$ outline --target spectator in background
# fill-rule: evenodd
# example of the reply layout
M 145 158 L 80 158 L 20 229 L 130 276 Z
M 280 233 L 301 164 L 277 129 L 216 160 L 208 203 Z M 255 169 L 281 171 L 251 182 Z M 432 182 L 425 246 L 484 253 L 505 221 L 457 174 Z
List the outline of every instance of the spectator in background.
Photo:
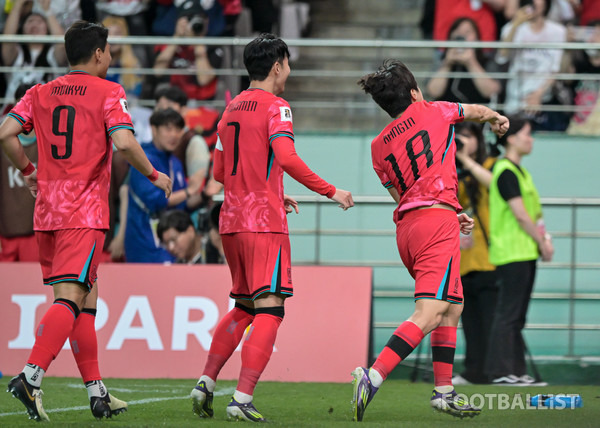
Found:
M 125 257 L 127 262 L 146 263 L 158 263 L 173 262 L 173 257 L 160 246 L 160 241 L 156 233 L 156 229 L 160 213 L 167 208 L 185 209 L 187 204 L 191 205 L 196 204 L 200 196 L 198 192 L 201 182 L 191 181 L 186 185 L 182 164 L 172 153 L 179 143 L 184 125 L 184 121 L 181 115 L 172 109 L 155 111 L 150 118 L 153 137 L 152 143 L 143 145 L 144 151 L 158 171 L 163 172 L 173 179 L 173 191 L 170 197 L 166 198 L 162 192 L 156 191 L 144 176 L 135 170 L 131 170 L 129 182 L 129 195 L 127 211 L 127 220 L 125 232 Z
M 600 20 L 600 0 L 580 0 L 580 4 L 574 4 L 578 18 L 579 24 L 581 26 L 586 26 L 591 25 L 590 23 L 594 21 Z
M 433 30 L 433 40 L 445 40 L 449 33 L 449 29 L 458 18 L 465 17 L 473 19 L 477 24 L 482 41 L 493 41 L 497 40 L 496 12 L 503 12 L 506 0 L 435 0 Z
M 126 19 L 129 32 L 132 36 L 144 36 L 149 35 L 148 14 L 151 0 L 98 0 L 95 5 L 98 18 L 100 22 L 107 16 L 120 16 Z M 145 66 L 151 66 L 152 48 L 148 45 L 134 45 L 133 48 L 142 65 Z
M 593 80 L 577 80 L 572 83 L 572 90 L 574 94 L 574 105 L 584 109 L 576 111 L 572 117 L 568 128 L 567 133 L 571 135 L 591 135 L 596 136 L 600 134 L 600 78 Z M 595 74 L 600 76 L 600 49 L 586 49 L 572 52 L 572 61 L 570 65 L 570 72 L 580 74 Z M 600 43 L 600 20 L 588 23 L 593 29 L 590 36 L 583 41 L 594 43 Z
M 211 155 L 206 141 L 196 130 L 185 126 L 181 138 L 180 142 L 172 153 L 183 163 L 184 172 L 186 179 L 197 175 L 197 179 L 203 182 L 208 175 Z M 188 111 L 187 105 L 188 99 L 186 93 L 180 88 L 176 86 L 167 86 L 158 89 L 155 94 L 155 111 L 171 108 L 175 110 L 185 118 Z
M 487 104 L 501 92 L 501 85 L 497 80 L 488 76 L 486 72 L 495 71 L 496 65 L 492 58 L 486 58 L 482 49 L 466 48 L 448 48 L 443 56 L 436 73 L 427 84 L 427 90 L 429 95 L 436 100 L 440 100 L 452 102 Z M 477 23 L 470 18 L 458 18 L 449 29 L 448 40 L 472 42 L 481 40 Z M 454 78 L 445 76 L 450 72 L 467 72 L 475 74 L 472 78 Z
M 79 1 L 65 0 L 50 0 L 49 5 L 49 13 L 53 14 L 62 27 L 63 28 L 67 28 L 76 21 L 82 19 L 82 11 Z M 42 15 L 46 15 L 46 11 L 43 4 L 45 2 L 38 0 L 34 0 L 32 12 L 37 13 Z
M 187 212 L 180 210 L 170 210 L 161 214 L 157 228 L 157 234 L 163 246 L 171 255 L 175 257 L 176 263 L 196 264 L 215 263 L 222 263 L 211 254 L 217 249 L 213 246 L 211 240 L 195 227 L 191 217 Z
M 461 256 L 460 273 L 463 286 L 464 306 L 461 317 L 466 346 L 464 369 L 460 375 L 454 377 L 452 381 L 454 385 L 472 383 L 488 383 L 485 367 L 488 343 L 492 320 L 490 314 L 494 313 L 497 296 L 495 266 L 490 263 L 488 257 L 489 235 L 489 187 L 492 176 L 491 170 L 496 158 L 488 156 L 481 125 L 471 122 L 463 122 L 455 125 L 457 170 L 459 181 L 458 192 L 459 202 L 465 213 L 474 219 L 474 227 L 470 235 L 460 235 Z
M 549 10 L 547 15 L 547 19 L 559 23 L 565 24 L 574 22 L 576 17 L 575 13 L 576 11 L 576 7 L 575 3 L 579 4 L 579 0 L 548 0 L 549 4 Z M 522 5 L 520 0 L 506 0 L 506 6 L 504 11 L 504 15 L 507 20 L 511 20 L 515 17 L 516 12 Z M 533 4 L 533 0 L 531 0 L 526 3 Z
M 496 59 L 499 64 L 508 64 L 508 71 L 514 76 L 507 81 L 504 111 L 508 114 L 514 114 L 518 112 L 527 112 L 528 116 L 535 125 L 536 129 L 555 130 L 565 130 L 568 123 L 568 117 L 563 113 L 540 112 L 540 108 L 543 104 L 558 103 L 553 97 L 553 89 L 555 82 L 553 74 L 560 71 L 563 49 L 539 49 L 535 48 L 509 49 L 499 49 Z M 506 24 L 502 31 L 502 41 L 511 42 L 516 46 L 522 43 L 562 43 L 566 42 L 566 28 L 561 24 L 547 20 L 546 16 L 549 10 L 549 4 L 547 0 L 535 0 L 529 5 L 527 0 L 521 0 L 522 7 L 518 9 L 512 21 Z
M 543 261 L 551 261 L 554 251 L 551 239 L 544 227 L 539 196 L 530 174 L 521 164 L 522 158 L 531 153 L 533 147 L 532 126 L 524 116 L 509 117 L 510 127 L 507 133 L 497 141 L 497 146 L 504 147 L 505 155 L 495 163 L 489 191 L 490 217 L 490 238 L 489 259 L 497 268 L 499 292 L 490 335 L 487 355 L 486 370 L 493 384 L 504 385 L 532 385 L 537 381 L 527 374 L 525 359 L 526 347 L 522 333 L 526 320 L 526 316 L 535 278 L 537 260 L 540 255 Z
M 154 70 L 174 69 L 167 78 L 170 83 L 184 90 L 189 99 L 200 100 L 206 100 L 215 98 L 217 87 L 217 77 L 214 70 L 220 67 L 222 62 L 224 53 L 222 47 L 208 47 L 201 44 L 192 46 L 186 45 L 174 45 L 158 46 L 156 49 L 158 53 L 155 59 Z M 208 18 L 206 13 L 197 0 L 193 2 L 186 2 L 178 9 L 179 17 L 176 23 L 174 38 L 187 37 L 196 37 L 200 39 L 205 35 L 207 30 Z M 194 75 L 177 74 L 175 69 L 194 70 Z
M 205 263 L 204 241 L 203 236 L 195 227 L 190 216 L 187 212 L 180 210 L 172 210 L 161 213 L 157 228 L 157 234 L 163 247 L 174 257 L 176 263 L 197 264 Z
M 108 74 L 106 79 L 121 84 L 129 96 L 139 97 L 141 92 L 142 79 L 130 71 L 128 73 L 126 69 L 131 69 L 140 68 L 140 61 L 136 56 L 130 44 L 123 44 L 111 43 L 110 48 L 112 60 L 110 65 L 111 69 L 120 69 Z M 127 21 L 122 17 L 112 16 L 108 16 L 103 19 L 102 23 L 109 31 L 109 37 L 125 37 L 129 36 Z
M 34 262 L 39 261 L 39 253 L 38 246 L 33 229 L 33 216 L 35 200 L 30 193 L 22 173 L 12 165 L 6 156 L 0 155 L 0 162 L 0 215 L 0 262 Z M 28 134 L 22 133 L 18 135 L 20 141 L 28 158 L 37 166 L 38 152 L 35 132 L 33 128 Z M 15 102 L 18 102 L 32 85 L 28 84 L 21 84 L 15 92 Z
M 18 71 L 11 73 L 9 78 L 5 98 L 12 98 L 17 87 L 23 83 L 34 83 L 47 82 L 54 77 L 52 73 L 32 70 L 33 67 L 57 67 L 66 65 L 66 57 L 64 43 L 54 45 L 39 43 L 2 43 L 2 58 L 4 65 L 18 67 Z M 32 36 L 63 35 L 64 30 L 50 9 L 50 0 L 40 0 L 40 4 L 45 12 L 46 16 L 36 13 L 28 13 L 22 20 L 22 13 L 31 6 L 31 2 L 26 0 L 15 0 L 3 30 L 5 35 L 23 34 Z

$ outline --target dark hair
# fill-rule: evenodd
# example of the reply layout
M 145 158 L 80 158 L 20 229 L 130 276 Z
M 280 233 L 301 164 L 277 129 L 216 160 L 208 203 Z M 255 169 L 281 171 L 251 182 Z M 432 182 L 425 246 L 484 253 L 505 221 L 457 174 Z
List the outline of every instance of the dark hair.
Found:
M 244 53 L 244 64 L 247 70 L 250 80 L 262 81 L 266 79 L 272 68 L 273 64 L 277 62 L 282 62 L 285 58 L 289 58 L 290 55 L 287 44 L 282 40 L 274 35 L 269 33 L 263 33 L 245 46 Z
M 190 226 L 194 226 L 190 216 L 188 213 L 182 210 L 169 210 L 164 212 L 160 215 L 159 220 L 157 227 L 157 235 L 162 242 L 163 238 L 163 234 L 169 229 L 173 228 L 179 232 L 185 232 Z
M 185 92 L 180 87 L 176 86 L 168 85 L 170 86 L 158 87 L 154 94 L 154 100 L 157 102 L 163 97 L 167 99 L 172 102 L 179 104 L 181 106 L 187 106 L 188 98 Z
M 375 72 L 364 76 L 357 82 L 366 93 L 371 95 L 374 101 L 394 119 L 412 103 L 411 90 L 418 90 L 418 86 L 415 78 L 411 71 L 400 60 L 387 59 L 379 69 Z
M 14 98 L 17 103 L 23 96 L 24 96 L 27 91 L 28 90 L 36 84 L 34 83 L 21 83 L 16 89 L 14 94 Z
M 498 137 L 496 142 L 494 146 L 492 146 L 492 155 L 496 156 L 500 153 L 499 146 L 506 147 L 508 138 L 522 130 L 527 124 L 531 124 L 530 120 L 525 116 L 521 114 L 517 114 L 512 116 L 508 116 L 509 122 L 510 123 L 508 131 L 501 137 Z
M 66 55 L 71 66 L 87 63 L 99 48 L 103 53 L 107 45 L 108 29 L 102 25 L 81 20 L 78 20 L 71 25 L 64 35 Z
M 475 30 L 477 37 L 478 40 L 481 40 L 481 35 L 480 30 L 478 25 L 472 18 L 466 17 L 459 17 L 452 23 L 448 31 L 447 38 L 449 40 L 451 36 L 452 33 L 461 25 L 465 22 L 467 22 L 471 24 Z
M 476 36 L 478 41 L 482 40 L 481 39 L 481 34 L 480 29 L 476 21 L 471 18 L 467 17 L 460 17 L 455 20 L 450 27 L 447 35 L 447 39 L 451 41 L 451 34 L 461 25 L 466 22 L 470 23 L 475 30 Z M 481 66 L 485 66 L 486 61 L 486 57 L 483 49 L 479 48 L 474 48 L 475 57 Z M 458 65 L 453 65 L 451 71 L 456 71 L 462 67 Z M 448 51 L 446 48 L 442 57 L 445 58 Z
M 532 6 L 533 4 L 533 0 L 520 0 L 519 3 L 519 8 L 521 8 L 527 6 Z M 545 3 L 544 16 L 547 16 L 550 10 L 552 0 L 545 0 Z
M 173 125 L 181 129 L 184 129 L 185 123 L 183 117 L 176 111 L 171 108 L 167 108 L 167 109 L 156 111 L 151 115 L 149 120 L 151 125 L 157 127 L 169 125 Z
M 487 150 L 484 137 L 482 130 L 482 125 L 474 122 L 465 121 L 455 124 L 455 130 L 456 140 L 459 140 L 458 133 L 465 132 L 471 134 L 477 139 L 477 149 L 475 155 L 475 161 L 481 165 L 484 163 L 488 156 Z M 480 196 L 479 187 L 479 182 L 470 173 L 466 173 L 462 178 L 464 181 L 466 192 L 471 204 L 472 209 L 476 211 Z

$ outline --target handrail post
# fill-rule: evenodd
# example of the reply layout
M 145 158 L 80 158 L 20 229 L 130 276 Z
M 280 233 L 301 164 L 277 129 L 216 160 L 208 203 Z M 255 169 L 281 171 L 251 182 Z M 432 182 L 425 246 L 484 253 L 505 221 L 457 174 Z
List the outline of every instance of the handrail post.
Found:
M 576 252 L 577 230 L 577 206 L 574 201 L 571 206 L 571 240 L 570 263 L 570 276 L 569 299 L 569 316 L 568 323 L 569 327 L 568 334 L 568 356 L 574 356 L 574 340 L 575 308 L 575 300 L 574 298 L 576 290 L 575 281 Z

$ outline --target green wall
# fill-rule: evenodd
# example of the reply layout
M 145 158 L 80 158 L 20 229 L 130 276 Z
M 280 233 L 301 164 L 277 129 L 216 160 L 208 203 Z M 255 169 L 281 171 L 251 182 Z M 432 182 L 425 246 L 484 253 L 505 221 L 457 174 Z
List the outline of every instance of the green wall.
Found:
M 349 265 L 356 264 L 374 266 L 374 291 L 398 291 L 413 293 L 413 281 L 401 263 L 396 249 L 395 232 L 392 216 L 394 205 L 390 197 L 390 203 L 377 205 L 361 204 L 346 212 L 341 211 L 333 202 L 323 205 L 320 210 L 312 203 L 300 203 L 300 214 L 288 216 L 291 234 L 293 263 L 298 264 L 311 264 L 316 263 Z M 534 151 L 522 162 L 531 173 L 542 198 L 600 198 L 600 168 L 596 165 L 600 155 L 600 138 L 576 138 L 563 135 L 539 134 L 535 136 Z M 296 135 L 296 150 L 311 168 L 328 181 L 359 196 L 389 196 L 372 169 L 370 155 L 370 143 L 375 134 L 300 134 Z M 573 248 L 573 242 L 568 234 L 573 218 L 577 221 L 577 232 L 600 232 L 600 207 L 578 208 L 574 218 L 570 207 L 545 207 L 544 213 L 548 230 L 555 235 L 556 256 L 551 264 L 540 264 L 534 293 L 569 293 L 572 278 L 569 266 L 574 248 L 576 263 L 600 263 L 600 238 L 579 238 Z M 566 329 L 526 329 L 526 338 L 533 353 L 537 356 L 564 356 L 570 353 L 575 356 L 600 356 L 600 330 L 575 330 L 570 337 Z M 567 299 L 536 298 L 532 302 L 528 316 L 528 325 L 568 324 L 572 316 L 576 325 L 600 325 L 600 300 L 576 300 L 571 307 Z M 414 303 L 411 297 L 374 297 L 374 322 L 398 324 L 412 313 Z M 600 293 L 599 269 L 580 267 L 573 275 L 576 293 Z M 385 327 L 374 328 L 374 352 L 379 353 L 394 329 Z M 309 190 L 286 176 L 285 181 L 286 193 L 292 195 L 314 195 Z M 324 234 L 318 238 L 314 233 L 318 217 Z M 460 333 L 457 354 L 464 352 L 462 335 Z

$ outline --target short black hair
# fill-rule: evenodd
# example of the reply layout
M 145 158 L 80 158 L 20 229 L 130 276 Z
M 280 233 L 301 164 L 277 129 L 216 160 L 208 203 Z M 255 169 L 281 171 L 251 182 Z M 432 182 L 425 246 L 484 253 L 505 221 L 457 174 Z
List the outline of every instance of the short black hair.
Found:
M 71 25 L 64 35 L 66 53 L 69 64 L 72 66 L 85 63 L 90 60 L 98 48 L 103 52 L 106 48 L 108 36 L 108 29 L 101 24 L 93 23 L 82 20 L 78 20 Z
M 183 118 L 180 113 L 171 108 L 167 108 L 167 109 L 156 111 L 152 114 L 149 120 L 151 125 L 157 127 L 169 125 L 173 125 L 181 129 L 185 128 L 185 123 Z
M 162 242 L 163 238 L 163 234 L 169 229 L 173 228 L 179 232 L 184 232 L 191 226 L 193 227 L 194 225 L 191 219 L 190 214 L 182 210 L 169 210 L 164 212 L 160 215 L 159 220 L 157 227 L 157 235 Z
M 245 46 L 244 53 L 244 64 L 247 70 L 250 80 L 264 81 L 269 74 L 273 65 L 277 62 L 281 62 L 286 58 L 290 57 L 288 46 L 283 40 L 270 33 L 263 33 Z
M 413 74 L 403 62 L 393 59 L 386 59 L 376 72 L 364 76 L 357 82 L 366 93 L 371 95 L 374 101 L 394 119 L 407 108 L 412 103 L 411 90 L 418 90 L 418 86 Z
M 172 85 L 165 86 L 158 87 L 154 94 L 154 100 L 157 102 L 163 97 L 182 106 L 187 106 L 188 98 L 185 92 L 180 87 Z
M 34 83 L 21 83 L 16 89 L 14 95 L 15 101 L 17 102 L 24 96 L 27 91 L 28 90 L 36 84 Z

